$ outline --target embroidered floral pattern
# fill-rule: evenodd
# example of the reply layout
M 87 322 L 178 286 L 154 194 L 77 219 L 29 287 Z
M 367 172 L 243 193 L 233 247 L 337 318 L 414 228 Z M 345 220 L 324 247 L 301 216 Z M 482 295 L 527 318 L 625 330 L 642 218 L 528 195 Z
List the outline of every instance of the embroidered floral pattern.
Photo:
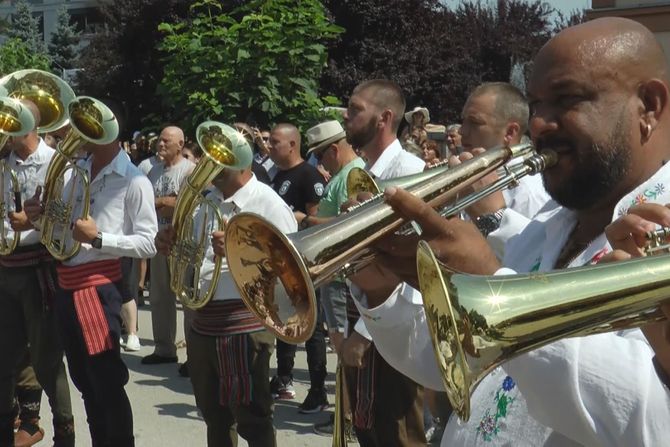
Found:
M 629 208 L 636 205 L 647 202 L 656 200 L 659 196 L 665 193 L 665 185 L 662 183 L 658 183 L 653 186 L 648 188 L 643 192 L 636 195 L 629 205 L 620 209 L 618 213 L 620 216 L 626 214 L 627 214 Z
M 514 389 L 516 385 L 514 381 L 510 376 L 506 376 L 500 388 L 496 393 L 494 398 L 495 404 L 495 415 L 491 416 L 492 408 L 487 409 L 477 428 L 477 433 L 487 442 L 491 442 L 498 434 L 504 426 L 503 419 L 508 415 L 508 409 L 516 399 L 507 394 Z

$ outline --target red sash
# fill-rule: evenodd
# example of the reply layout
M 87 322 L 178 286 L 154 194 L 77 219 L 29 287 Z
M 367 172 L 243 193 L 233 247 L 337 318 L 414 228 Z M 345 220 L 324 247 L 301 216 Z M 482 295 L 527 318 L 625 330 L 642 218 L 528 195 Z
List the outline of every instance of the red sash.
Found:
M 72 291 L 74 305 L 89 355 L 94 355 L 114 348 L 108 325 L 96 287 L 102 285 L 109 284 L 119 281 L 122 277 L 120 261 L 116 259 L 89 263 L 77 266 L 65 266 L 61 265 L 57 267 L 59 286 L 64 289 Z

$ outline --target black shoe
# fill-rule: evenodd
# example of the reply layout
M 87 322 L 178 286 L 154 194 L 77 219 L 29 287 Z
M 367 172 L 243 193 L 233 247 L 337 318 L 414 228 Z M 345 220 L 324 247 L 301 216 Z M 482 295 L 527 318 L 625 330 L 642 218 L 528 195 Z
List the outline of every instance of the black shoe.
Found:
M 142 358 L 141 363 L 147 365 L 158 364 L 173 363 L 177 363 L 177 356 L 170 357 L 158 355 L 154 353 L 149 355 Z
M 270 382 L 270 386 L 271 394 L 274 399 L 294 399 L 296 393 L 293 384 L 293 380 L 291 376 L 280 377 L 275 375 Z
M 185 362 L 178 368 L 178 373 L 181 377 L 185 377 L 185 378 L 189 377 L 189 373 L 188 364 L 189 363 Z
M 303 402 L 299 407 L 299 413 L 306 414 L 318 413 L 326 409 L 329 405 L 325 389 L 321 388 L 311 388 L 308 392 L 307 396 Z

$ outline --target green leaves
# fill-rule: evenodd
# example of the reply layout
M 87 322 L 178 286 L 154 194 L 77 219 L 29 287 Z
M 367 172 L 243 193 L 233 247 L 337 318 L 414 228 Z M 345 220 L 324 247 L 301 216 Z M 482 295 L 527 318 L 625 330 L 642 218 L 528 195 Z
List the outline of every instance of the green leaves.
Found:
M 326 44 L 343 31 L 329 22 L 321 2 L 314 0 L 253 0 L 227 13 L 222 10 L 220 2 L 213 0 L 201 0 L 192 5 L 189 18 L 178 23 L 162 23 L 158 29 L 165 35 L 158 47 L 162 54 L 165 68 L 160 90 L 162 98 L 174 111 L 182 113 L 192 129 L 205 119 L 214 118 L 229 122 L 243 120 L 266 126 L 277 121 L 288 121 L 305 128 L 313 125 L 324 105 L 338 103 L 334 97 L 320 98 L 318 94 L 319 81 L 327 56 Z
M 5 41 L 0 47 L 0 73 L 7 74 L 20 69 L 35 68 L 50 71 L 50 60 L 45 54 L 35 53 L 31 51 L 27 44 L 17 38 L 13 38 Z

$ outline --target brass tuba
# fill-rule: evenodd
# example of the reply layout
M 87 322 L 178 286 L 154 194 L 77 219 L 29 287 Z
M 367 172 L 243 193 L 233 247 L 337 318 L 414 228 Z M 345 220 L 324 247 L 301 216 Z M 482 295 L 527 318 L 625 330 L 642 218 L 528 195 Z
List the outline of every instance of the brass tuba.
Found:
M 21 212 L 22 208 L 21 188 L 15 171 L 9 164 L 6 159 L 1 159 L 0 164 L 0 255 L 9 255 L 16 249 L 20 240 L 20 232 L 14 232 L 9 228 L 7 220 L 10 210 L 5 188 L 9 187 L 12 191 L 15 212 Z M 35 126 L 34 115 L 19 100 L 7 97 L 0 97 L 0 150 L 4 148 L 9 138 L 26 135 L 34 130 Z
M 203 150 L 204 155 L 182 186 L 178 194 L 172 221 L 176 234 L 176 243 L 173 247 L 168 260 L 171 276 L 170 286 L 183 305 L 195 310 L 207 304 L 215 292 L 220 274 L 222 261 L 220 257 L 215 257 L 215 265 L 208 289 L 201 290 L 200 268 L 204 259 L 207 240 L 210 236 L 206 229 L 210 211 L 214 217 L 218 230 L 224 230 L 224 221 L 218 206 L 205 198 L 201 193 L 224 168 L 237 169 L 247 169 L 251 164 L 253 155 L 249 145 L 240 132 L 227 125 L 212 121 L 208 121 L 199 125 L 196 131 L 197 142 Z M 205 206 L 203 221 L 197 229 L 193 218 L 195 211 L 200 206 Z
M 329 280 L 345 269 L 367 263 L 375 256 L 369 247 L 376 241 L 396 231 L 404 222 L 378 197 L 326 223 L 286 236 L 270 222 L 254 214 L 241 212 L 228 222 L 225 239 L 226 257 L 231 274 L 247 307 L 280 339 L 296 344 L 308 339 L 314 330 L 316 321 L 315 287 Z M 501 146 L 490 150 L 439 175 L 432 176 L 407 190 L 426 201 L 433 207 L 441 206 L 461 190 L 502 165 L 519 152 L 528 150 L 529 144 L 509 147 Z
M 670 256 L 664 255 L 544 273 L 536 273 L 506 276 L 483 276 L 455 274 L 438 262 L 426 241 L 420 241 L 417 251 L 417 272 L 434 349 L 447 393 L 454 410 L 463 421 L 467 421 L 470 414 L 470 396 L 481 380 L 493 369 L 511 358 L 565 337 L 580 336 L 634 327 L 664 319 L 657 307 L 670 296 Z
M 71 128 L 58 146 L 57 151 L 49 164 L 45 180 L 45 189 L 42 200 L 44 211 L 40 224 L 41 230 L 41 241 L 56 260 L 64 260 L 74 256 L 79 250 L 81 243 L 73 240 L 70 225 L 79 218 L 87 220 L 90 203 L 89 181 L 87 171 L 73 163 L 73 157 L 87 143 L 102 145 L 109 144 L 117 138 L 119 129 L 117 120 L 113 113 L 105 104 L 91 97 L 79 96 L 68 103 L 67 108 Z M 83 193 L 81 212 L 75 217 L 76 193 L 78 186 Z M 71 171 L 67 196 L 64 195 L 65 173 Z

